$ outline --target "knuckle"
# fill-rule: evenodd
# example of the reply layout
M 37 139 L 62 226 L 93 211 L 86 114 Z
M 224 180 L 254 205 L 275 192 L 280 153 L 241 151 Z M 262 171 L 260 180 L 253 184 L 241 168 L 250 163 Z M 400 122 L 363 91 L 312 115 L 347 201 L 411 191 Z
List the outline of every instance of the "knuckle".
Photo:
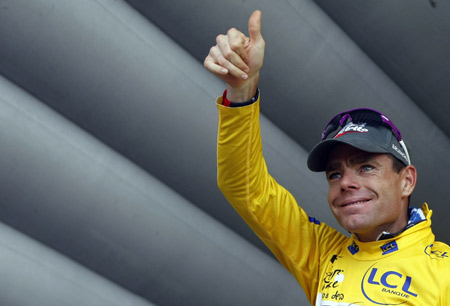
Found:
M 237 50 L 241 48 L 243 46 L 241 42 L 239 41 L 232 41 L 230 44 L 230 48 L 233 50 Z
M 226 39 L 226 36 L 222 34 L 219 34 L 216 38 L 216 42 L 219 43 L 224 40 L 225 37 Z
M 229 29 L 227 33 L 228 35 L 232 35 L 238 32 L 240 32 L 235 28 L 233 27 Z
M 203 63 L 204 67 L 207 68 L 209 67 L 209 57 L 206 57 Z
M 234 65 L 230 63 L 230 62 L 223 58 L 221 58 L 217 63 L 218 66 L 228 69 L 231 72 L 233 72 L 235 69 Z
M 224 50 L 222 54 L 224 58 L 228 60 L 232 59 L 233 55 L 233 52 L 230 50 Z
M 220 55 L 220 51 L 218 47 L 216 46 L 214 46 L 210 48 L 209 56 L 213 59 L 215 59 Z
M 217 59 L 217 63 L 221 66 L 227 66 L 228 62 L 224 57 L 220 57 L 218 58 Z

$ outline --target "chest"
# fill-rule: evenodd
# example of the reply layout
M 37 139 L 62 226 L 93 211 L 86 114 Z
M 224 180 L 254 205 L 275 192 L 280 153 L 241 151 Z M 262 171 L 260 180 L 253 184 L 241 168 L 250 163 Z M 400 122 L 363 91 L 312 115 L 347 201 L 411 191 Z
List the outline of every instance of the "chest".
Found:
M 371 260 L 357 260 L 346 252 L 339 254 L 333 254 L 325 264 L 320 275 L 318 301 L 322 303 L 316 305 L 402 305 L 438 305 L 440 283 L 439 276 L 432 272 L 422 256 L 405 256 L 408 254 L 402 254 Z

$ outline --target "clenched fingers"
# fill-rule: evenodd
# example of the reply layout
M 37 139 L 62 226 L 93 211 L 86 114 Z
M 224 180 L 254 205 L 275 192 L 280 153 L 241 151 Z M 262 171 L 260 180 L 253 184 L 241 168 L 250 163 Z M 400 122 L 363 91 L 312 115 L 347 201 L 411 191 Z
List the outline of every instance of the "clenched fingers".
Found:
M 248 68 L 241 58 L 236 59 L 236 55 L 231 55 L 226 52 L 226 55 L 224 55 L 222 49 L 217 45 L 210 49 L 209 53 L 205 60 L 204 64 L 207 69 L 212 72 L 219 75 L 225 75 L 228 73 L 234 77 L 242 79 L 246 79 L 247 77 Z
M 212 47 L 210 51 L 210 54 L 205 58 L 204 65 L 207 70 L 215 74 L 220 75 L 225 75 L 228 73 L 228 69 L 225 68 L 219 65 L 218 64 L 215 59 L 211 56 L 211 53 L 213 53 L 213 51 L 212 49 L 216 47 Z
M 242 65 L 245 65 L 248 59 L 247 51 L 246 48 L 249 42 L 249 38 L 235 28 L 231 28 L 227 33 L 226 38 L 219 42 L 218 40 L 219 46 L 223 52 L 228 51 L 233 55 L 237 55 L 236 61 L 235 65 L 242 69 Z M 224 42 L 224 45 L 220 44 Z

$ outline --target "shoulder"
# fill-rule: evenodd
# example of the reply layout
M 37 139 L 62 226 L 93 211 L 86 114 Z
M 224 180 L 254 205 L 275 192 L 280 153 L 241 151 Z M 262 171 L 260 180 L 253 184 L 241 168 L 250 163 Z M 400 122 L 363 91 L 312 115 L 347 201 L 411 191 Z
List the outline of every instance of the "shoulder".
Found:
M 434 243 L 427 246 L 426 247 L 424 251 L 425 255 L 426 255 L 432 260 L 446 264 L 450 267 L 450 247 L 446 244 L 442 242 L 436 241 Z

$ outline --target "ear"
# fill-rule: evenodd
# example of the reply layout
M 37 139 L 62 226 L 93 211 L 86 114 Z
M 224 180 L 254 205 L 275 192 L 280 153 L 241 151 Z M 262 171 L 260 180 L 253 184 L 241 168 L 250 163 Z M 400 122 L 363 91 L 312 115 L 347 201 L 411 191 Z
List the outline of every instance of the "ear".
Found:
M 408 166 L 402 170 L 403 182 L 403 191 L 402 195 L 406 197 L 409 197 L 412 193 L 415 187 L 417 180 L 417 171 L 415 167 L 411 165 Z

